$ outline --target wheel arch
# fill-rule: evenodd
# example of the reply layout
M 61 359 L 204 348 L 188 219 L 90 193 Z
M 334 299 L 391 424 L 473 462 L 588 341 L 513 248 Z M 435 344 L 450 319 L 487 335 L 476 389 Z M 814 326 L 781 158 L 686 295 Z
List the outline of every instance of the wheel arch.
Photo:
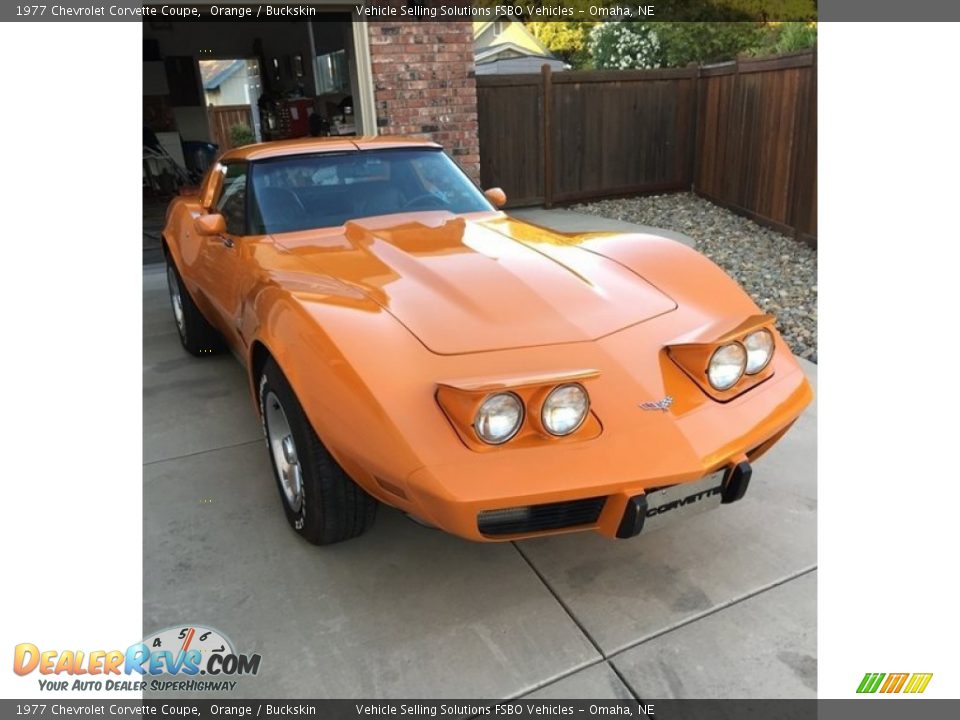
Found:
M 374 476 L 385 476 L 397 483 L 420 464 L 366 377 L 355 364 L 358 347 L 347 340 L 344 325 L 348 317 L 352 324 L 396 322 L 383 313 L 356 312 L 314 296 L 304 297 L 277 285 L 267 285 L 254 295 L 250 305 L 258 324 L 252 335 L 245 358 L 251 395 L 258 417 L 262 416 L 260 405 L 260 378 L 267 363 L 272 359 L 286 378 L 320 441 L 346 472 L 369 493 L 396 506 L 404 504 L 397 498 L 385 497 Z M 366 337 L 377 336 L 372 326 Z
M 164 260 L 173 263 L 179 273 L 181 272 L 180 267 L 179 258 L 175 256 L 170 242 L 165 231 L 161 233 L 161 248 Z
M 182 197 L 175 197 L 168 207 L 164 225 L 161 231 L 161 245 L 165 259 L 171 260 L 182 277 L 186 269 L 183 260 L 181 242 L 184 234 L 189 232 L 192 225 L 192 209 L 197 206 L 188 202 L 188 198 Z
M 247 359 L 248 377 L 252 399 L 259 416 L 260 410 L 258 394 L 258 379 L 261 375 L 266 364 L 270 359 L 275 359 L 265 342 L 258 338 L 251 343 Z

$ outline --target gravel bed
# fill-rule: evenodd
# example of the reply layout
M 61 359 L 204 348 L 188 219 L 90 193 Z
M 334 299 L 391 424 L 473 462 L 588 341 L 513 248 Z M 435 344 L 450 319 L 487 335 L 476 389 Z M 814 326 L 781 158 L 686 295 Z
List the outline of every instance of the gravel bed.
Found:
M 763 310 L 775 316 L 780 332 L 797 355 L 817 363 L 817 252 L 804 244 L 728 211 L 691 193 L 677 194 L 608 200 L 574 206 L 569 209 L 578 212 L 668 229 L 685 234 L 695 240 L 696 249 L 710 258 L 741 284 Z

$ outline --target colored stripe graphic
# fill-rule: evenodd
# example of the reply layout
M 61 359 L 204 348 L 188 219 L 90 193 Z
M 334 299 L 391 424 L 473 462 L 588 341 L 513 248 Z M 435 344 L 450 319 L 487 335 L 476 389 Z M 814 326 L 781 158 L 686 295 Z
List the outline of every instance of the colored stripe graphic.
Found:
M 866 673 L 857 690 L 857 693 L 872 693 L 876 692 L 881 682 L 885 678 L 885 673 Z
M 907 693 L 923 693 L 932 678 L 932 673 L 915 673 L 912 676 L 904 692 Z
M 871 673 L 867 672 L 864 676 L 856 692 L 862 694 L 869 694 L 878 692 L 888 694 L 905 693 L 916 694 L 923 693 L 932 678 L 933 673 L 892 673 L 888 675 L 881 673 Z
M 894 673 L 888 675 L 887 679 L 884 683 L 880 690 L 881 693 L 899 693 L 909 677 L 909 673 Z

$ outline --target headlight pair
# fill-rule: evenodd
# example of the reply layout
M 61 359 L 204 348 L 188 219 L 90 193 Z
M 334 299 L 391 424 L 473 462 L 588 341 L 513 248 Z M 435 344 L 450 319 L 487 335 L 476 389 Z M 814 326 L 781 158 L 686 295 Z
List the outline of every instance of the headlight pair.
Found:
M 512 392 L 500 392 L 487 397 L 478 409 L 473 425 L 477 435 L 483 442 L 493 445 L 503 444 L 515 436 L 522 426 L 526 410 L 520 397 Z M 590 403 L 586 390 L 579 383 L 569 383 L 554 387 L 543 401 L 540 411 L 540 421 L 543 429 L 552 435 L 560 437 L 572 434 L 582 425 L 588 415 Z
M 708 378 L 714 389 L 721 391 L 729 390 L 745 375 L 754 375 L 762 371 L 769 363 L 774 351 L 774 341 L 772 333 L 765 328 L 753 332 L 743 338 L 743 342 L 732 342 L 718 348 L 711 356 L 708 367 Z

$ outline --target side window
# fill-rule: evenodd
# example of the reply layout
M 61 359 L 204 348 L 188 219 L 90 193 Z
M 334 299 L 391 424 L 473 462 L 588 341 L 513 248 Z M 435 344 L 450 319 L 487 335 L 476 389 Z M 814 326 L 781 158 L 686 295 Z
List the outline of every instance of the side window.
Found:
M 247 167 L 246 163 L 227 164 L 227 170 L 224 176 L 222 191 L 216 206 L 218 211 L 224 216 L 228 233 L 240 235 L 246 234 L 246 199 Z

